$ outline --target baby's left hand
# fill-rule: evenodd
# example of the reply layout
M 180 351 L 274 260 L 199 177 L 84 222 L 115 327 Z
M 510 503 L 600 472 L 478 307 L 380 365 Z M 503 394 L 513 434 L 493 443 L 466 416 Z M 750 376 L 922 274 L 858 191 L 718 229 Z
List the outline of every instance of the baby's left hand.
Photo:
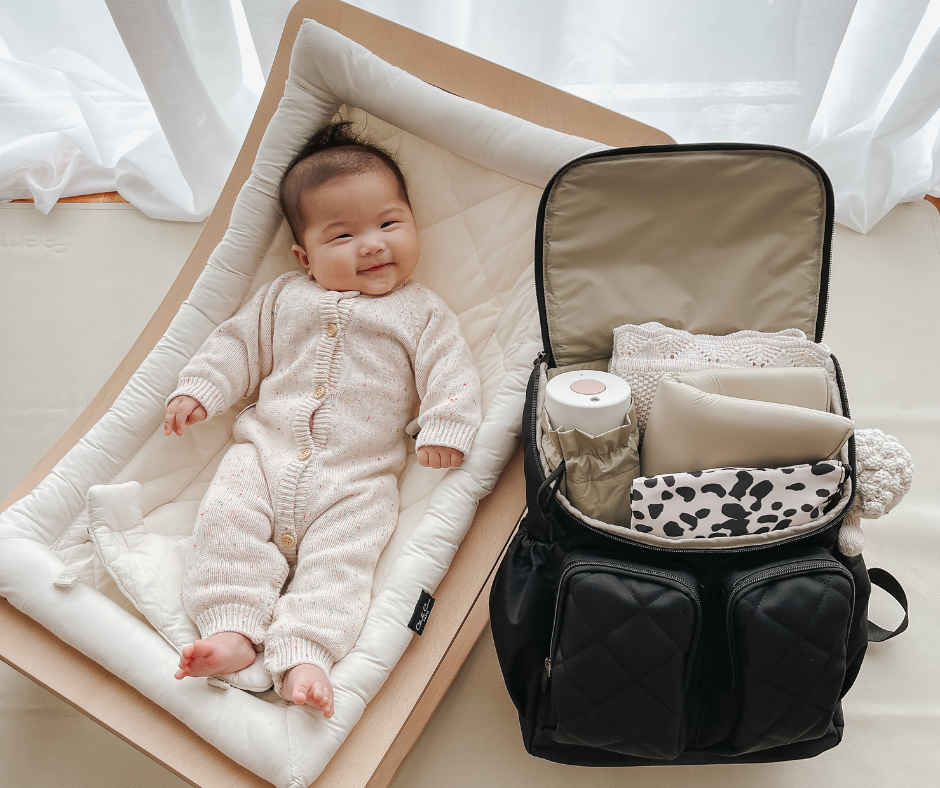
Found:
M 437 469 L 444 468 L 458 468 L 462 462 L 464 456 L 463 452 L 453 448 L 447 447 L 425 445 L 417 450 L 417 461 L 423 466 Z

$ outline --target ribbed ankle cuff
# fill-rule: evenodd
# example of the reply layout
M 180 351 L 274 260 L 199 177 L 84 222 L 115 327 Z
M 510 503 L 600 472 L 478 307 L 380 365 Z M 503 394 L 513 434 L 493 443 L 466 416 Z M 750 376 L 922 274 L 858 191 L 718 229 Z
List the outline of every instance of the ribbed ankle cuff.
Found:
M 273 638 L 265 643 L 265 651 L 264 668 L 273 678 L 276 690 L 280 691 L 284 673 L 291 668 L 300 664 L 311 664 L 321 668 L 328 676 L 334 663 L 333 656 L 326 648 L 319 644 L 303 638 L 291 636 Z
M 210 608 L 199 615 L 195 620 L 202 638 L 207 638 L 217 633 L 229 631 L 241 634 L 249 638 L 256 645 L 262 644 L 272 619 L 272 611 L 253 607 L 242 604 L 229 604 Z

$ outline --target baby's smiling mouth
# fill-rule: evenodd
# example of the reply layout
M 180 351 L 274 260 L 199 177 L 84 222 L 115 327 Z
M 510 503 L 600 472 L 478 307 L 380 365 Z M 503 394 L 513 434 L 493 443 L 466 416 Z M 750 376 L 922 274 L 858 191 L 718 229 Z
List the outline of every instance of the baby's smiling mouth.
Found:
M 380 263 L 366 269 L 363 269 L 362 273 L 375 272 L 382 270 L 393 263 Z

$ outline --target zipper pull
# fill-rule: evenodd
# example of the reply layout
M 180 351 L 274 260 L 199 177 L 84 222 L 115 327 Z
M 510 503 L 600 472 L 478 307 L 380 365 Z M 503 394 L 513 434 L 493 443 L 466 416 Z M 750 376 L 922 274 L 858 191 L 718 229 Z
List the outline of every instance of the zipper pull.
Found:
M 550 677 L 552 667 L 551 658 L 546 658 L 544 663 L 545 669 L 546 677 Z

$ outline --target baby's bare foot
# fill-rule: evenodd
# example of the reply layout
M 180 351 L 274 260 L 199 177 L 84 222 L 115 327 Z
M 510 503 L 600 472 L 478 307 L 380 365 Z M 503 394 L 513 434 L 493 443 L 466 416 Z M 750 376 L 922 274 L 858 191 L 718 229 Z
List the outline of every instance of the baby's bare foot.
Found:
M 283 682 L 280 692 L 282 697 L 299 705 L 305 704 L 310 705 L 323 713 L 325 718 L 330 718 L 333 714 L 333 690 L 325 672 L 320 668 L 311 664 L 304 663 L 291 668 L 284 675 Z
M 175 679 L 182 679 L 188 676 L 198 677 L 237 672 L 251 665 L 255 661 L 256 653 L 250 639 L 239 633 L 222 631 L 204 640 L 197 640 L 193 644 L 183 648 L 178 670 L 175 674 Z

